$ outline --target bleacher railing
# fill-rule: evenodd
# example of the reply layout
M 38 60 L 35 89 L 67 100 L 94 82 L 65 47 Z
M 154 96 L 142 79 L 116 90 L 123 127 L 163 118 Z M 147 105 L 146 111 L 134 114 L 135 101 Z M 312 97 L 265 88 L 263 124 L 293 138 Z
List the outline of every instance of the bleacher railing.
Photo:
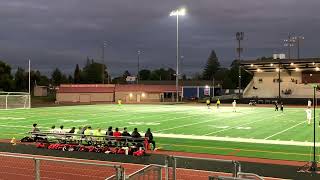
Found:
M 5 174 L 1 175 L 6 179 L 20 179 L 25 178 L 29 179 L 31 178 L 36 180 L 47 179 L 76 179 L 91 178 L 94 174 L 96 179 L 108 179 L 109 177 L 113 177 L 113 180 L 124 180 L 125 178 L 124 169 L 121 165 L 117 165 L 104 163 L 99 163 L 79 161 L 73 160 L 55 159 L 36 157 L 16 155 L 6 154 L 0 154 L 1 172 Z M 88 170 L 88 174 L 78 173 L 85 170 Z

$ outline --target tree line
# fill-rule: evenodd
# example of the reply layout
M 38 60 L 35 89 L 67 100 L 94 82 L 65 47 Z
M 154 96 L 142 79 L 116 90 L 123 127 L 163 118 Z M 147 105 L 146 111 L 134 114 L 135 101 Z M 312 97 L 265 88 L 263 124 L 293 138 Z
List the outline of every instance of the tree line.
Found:
M 47 86 L 57 86 L 61 84 L 67 84 L 71 83 L 78 84 L 88 84 L 109 83 L 122 84 L 127 83 L 126 80 L 127 76 L 131 76 L 131 73 L 127 70 L 121 75 L 112 79 L 111 78 L 105 65 L 97 62 L 93 59 L 87 58 L 84 68 L 80 68 L 78 64 L 76 66 L 73 75 L 64 74 L 59 68 L 55 68 L 49 77 L 41 73 L 37 70 L 31 70 L 31 89 L 34 85 Z M 214 80 L 222 85 L 223 88 L 228 88 L 233 89 L 238 87 L 238 73 L 239 61 L 235 59 L 228 68 L 221 67 L 217 56 L 214 50 L 212 50 L 208 58 L 202 73 L 198 73 L 192 77 L 187 77 L 185 74 L 180 77 L 184 80 Z M 28 91 L 28 72 L 19 66 L 13 74 L 11 66 L 0 60 L 0 90 L 5 91 Z M 155 70 L 143 69 L 139 71 L 139 80 L 175 80 L 175 70 L 171 68 L 160 68 Z M 244 88 L 249 83 L 253 76 L 242 69 L 242 83 Z

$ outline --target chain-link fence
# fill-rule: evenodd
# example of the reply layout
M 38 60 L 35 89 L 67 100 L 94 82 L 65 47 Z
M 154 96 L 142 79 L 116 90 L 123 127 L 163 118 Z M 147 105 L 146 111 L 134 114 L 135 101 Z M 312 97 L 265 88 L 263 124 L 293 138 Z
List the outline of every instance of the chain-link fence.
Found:
M 124 180 L 124 171 L 122 166 L 105 163 L 99 163 L 91 162 L 80 160 L 76 160 L 54 159 L 23 156 L 0 154 L 0 172 L 1 178 L 6 179 L 20 179 L 29 180 L 54 179 L 83 180 L 92 179 L 103 180 L 107 179 L 111 177 L 115 180 Z

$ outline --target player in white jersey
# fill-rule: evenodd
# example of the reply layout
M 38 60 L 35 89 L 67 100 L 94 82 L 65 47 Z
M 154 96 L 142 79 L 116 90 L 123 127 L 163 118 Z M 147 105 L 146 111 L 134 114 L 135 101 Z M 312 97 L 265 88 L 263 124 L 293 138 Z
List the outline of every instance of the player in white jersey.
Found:
M 236 103 L 237 105 L 236 100 L 235 100 L 232 102 L 233 112 L 236 112 Z
M 307 105 L 308 108 L 311 108 L 312 103 L 310 99 L 309 98 Z
M 307 110 L 306 108 L 307 119 L 309 125 L 311 123 L 312 113 L 311 109 L 309 108 Z

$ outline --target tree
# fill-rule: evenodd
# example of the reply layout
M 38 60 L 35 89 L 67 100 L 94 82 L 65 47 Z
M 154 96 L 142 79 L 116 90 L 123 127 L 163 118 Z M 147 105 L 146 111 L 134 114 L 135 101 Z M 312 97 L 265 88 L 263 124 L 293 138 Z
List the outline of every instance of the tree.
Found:
M 233 83 L 233 88 L 237 88 L 238 87 L 239 77 L 239 60 L 234 60 L 231 65 L 231 67 L 229 75 L 230 78 Z M 241 69 L 241 84 L 242 88 L 247 86 L 250 82 L 253 76 L 249 73 L 243 69 Z
M 61 72 L 57 67 L 53 72 L 51 78 L 52 84 L 55 86 L 57 86 L 61 84 L 63 80 L 63 76 Z
M 220 64 L 216 55 L 215 51 L 213 50 L 212 50 L 210 55 L 207 61 L 207 63 L 204 69 L 203 74 L 203 79 L 208 80 L 212 80 L 212 77 L 213 79 L 215 73 L 219 70 L 220 66 Z
M 150 78 L 151 74 L 151 71 L 146 69 L 142 69 L 141 71 L 140 69 L 139 76 L 140 80 L 150 80 L 151 76 Z
M 74 73 L 74 82 L 75 84 L 79 84 L 81 81 L 81 72 L 78 64 L 77 63 Z
M 129 76 L 131 76 L 130 72 L 127 70 L 123 73 L 122 77 L 125 79 Z
M 1 61 L 0 62 L 0 90 L 6 91 L 10 91 L 13 90 L 14 86 L 13 76 L 12 78 L 11 74 L 11 69 L 10 65 L 7 64 Z
M 23 68 L 18 67 L 18 68 L 15 74 L 14 78 L 15 82 L 14 81 L 15 85 L 15 90 L 18 91 L 26 91 L 28 88 L 28 77 L 27 77 L 28 75 Z

